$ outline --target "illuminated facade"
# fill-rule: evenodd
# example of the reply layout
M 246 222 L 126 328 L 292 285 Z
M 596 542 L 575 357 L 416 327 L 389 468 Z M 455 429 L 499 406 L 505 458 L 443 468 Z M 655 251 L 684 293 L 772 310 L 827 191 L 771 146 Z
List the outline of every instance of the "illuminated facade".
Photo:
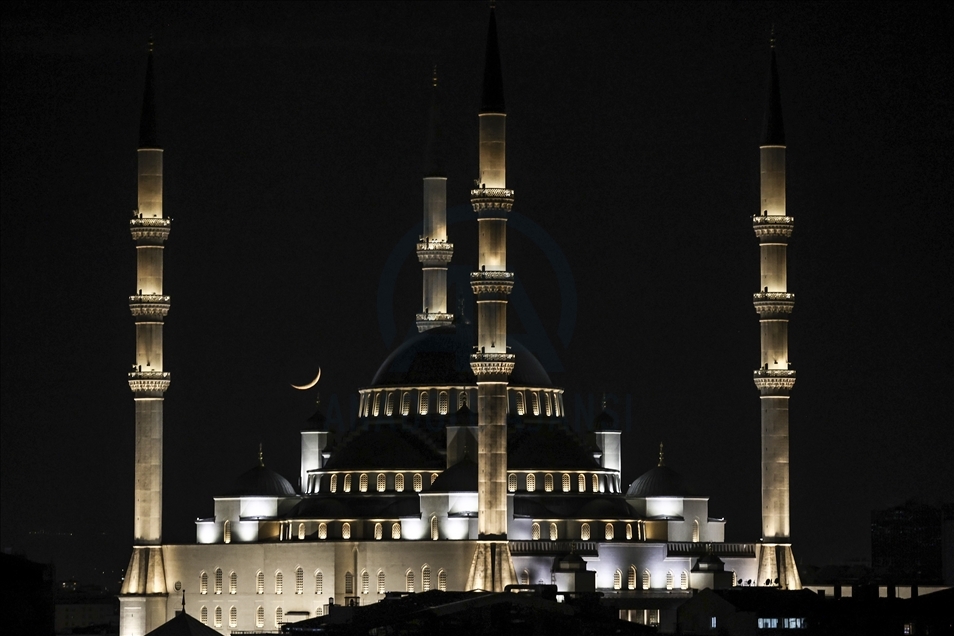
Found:
M 170 377 L 161 369 L 161 322 L 169 304 L 161 289 L 161 248 L 169 226 L 161 211 L 161 155 L 154 137 L 140 144 L 140 209 L 133 220 L 143 290 L 132 300 L 137 322 L 137 368 L 130 377 L 137 405 L 137 540 L 121 595 L 121 634 L 139 636 L 176 615 L 184 589 L 189 613 L 220 632 L 276 630 L 279 625 L 326 613 L 329 604 L 371 603 L 390 591 L 501 589 L 508 584 L 556 583 L 561 592 L 599 591 L 617 602 L 625 619 L 665 624 L 671 603 L 699 589 L 728 587 L 758 578 L 760 545 L 724 542 L 724 519 L 709 517 L 708 499 L 689 489 L 660 453 L 658 465 L 627 486 L 621 482 L 621 432 L 604 408 L 588 437 L 577 434 L 566 424 L 563 394 L 529 350 L 507 339 L 506 310 L 514 275 L 507 270 L 506 220 L 514 199 L 507 187 L 504 92 L 494 17 L 491 13 L 479 124 L 479 180 L 470 194 L 479 232 L 479 262 L 471 280 L 477 303 L 476 325 L 446 308 L 446 268 L 454 253 L 446 229 L 446 192 L 435 93 L 424 178 L 424 232 L 416 250 L 423 269 L 423 311 L 415 316 L 419 332 L 388 356 L 368 386 L 359 389 L 358 417 L 352 432 L 336 441 L 318 413 L 302 433 L 299 488 L 260 462 L 238 478 L 233 489 L 214 498 L 214 516 L 197 520 L 195 545 L 161 545 L 159 497 L 140 499 L 140 471 L 157 470 L 161 457 L 161 399 Z M 150 64 L 143 121 L 154 127 Z M 145 473 L 142 484 L 161 494 L 161 472 Z M 140 321 L 139 306 L 159 307 Z M 140 531 L 139 518 L 156 521 Z

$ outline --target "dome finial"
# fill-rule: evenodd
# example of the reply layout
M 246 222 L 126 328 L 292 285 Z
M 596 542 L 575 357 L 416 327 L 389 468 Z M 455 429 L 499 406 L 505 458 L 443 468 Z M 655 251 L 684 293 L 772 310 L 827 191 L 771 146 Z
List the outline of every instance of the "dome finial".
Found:
M 432 85 L 435 89 L 438 85 L 438 65 L 435 63 L 433 67 L 432 78 Z
M 607 405 L 607 399 L 605 390 L 602 394 L 601 406 L 603 411 L 606 411 Z
M 258 451 L 258 457 L 259 465 L 260 467 L 264 467 L 263 455 L 263 445 L 260 441 Z
M 659 455 L 658 466 L 664 466 L 664 453 L 663 444 L 664 443 L 660 442 L 659 447 Z
M 770 38 L 770 48 L 773 49 L 775 48 L 775 43 L 776 39 L 775 34 L 775 27 L 774 22 L 771 27 Z
M 154 38 L 151 33 L 148 40 L 148 53 L 152 53 L 154 49 Z

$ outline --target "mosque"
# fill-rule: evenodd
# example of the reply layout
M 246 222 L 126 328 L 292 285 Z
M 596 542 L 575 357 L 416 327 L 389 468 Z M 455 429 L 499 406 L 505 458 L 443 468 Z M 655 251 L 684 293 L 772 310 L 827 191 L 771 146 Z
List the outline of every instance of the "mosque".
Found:
M 762 407 L 762 539 L 753 543 L 725 543 L 724 519 L 709 517 L 707 496 L 690 490 L 659 449 L 659 464 L 628 485 L 621 482 L 621 431 L 604 407 L 588 436 L 578 435 L 566 423 L 563 394 L 530 351 L 507 338 L 507 302 L 515 277 L 507 268 L 506 223 L 515 195 L 506 182 L 506 113 L 495 17 L 491 9 L 479 121 L 479 178 L 470 194 L 479 232 L 479 261 L 470 277 L 478 308 L 474 320 L 448 312 L 446 272 L 455 250 L 447 233 L 445 176 L 435 87 L 423 180 L 424 232 L 416 248 L 423 274 L 422 312 L 416 315 L 418 331 L 382 363 L 368 386 L 359 389 L 359 414 L 351 432 L 336 441 L 318 412 L 301 433 L 299 488 L 261 462 L 239 477 L 231 491 L 214 494 L 214 516 L 197 520 L 195 544 L 162 543 L 162 398 L 171 381 L 162 359 L 162 327 L 171 303 L 162 286 L 163 247 L 172 226 L 162 207 L 163 153 L 156 136 L 152 59 L 150 51 L 138 150 L 138 206 L 129 225 L 137 250 L 137 293 L 129 298 L 136 327 L 136 362 L 129 376 L 136 413 L 135 537 L 120 596 L 122 636 L 142 636 L 174 617 L 188 592 L 187 612 L 220 633 L 277 631 L 282 624 L 326 614 L 330 605 L 374 604 L 390 592 L 441 590 L 503 590 L 510 585 L 555 583 L 561 595 L 597 591 L 617 604 L 622 618 L 640 623 L 666 623 L 668 611 L 700 589 L 756 584 L 798 589 L 800 584 L 790 545 L 788 475 L 788 398 L 796 376 L 788 363 L 788 317 L 795 303 L 786 281 L 786 246 L 794 225 L 785 208 L 785 147 L 774 46 L 772 50 L 770 90 L 761 144 L 761 206 L 752 219 L 761 254 L 761 289 L 753 298 L 761 322 L 762 361 L 754 376 Z

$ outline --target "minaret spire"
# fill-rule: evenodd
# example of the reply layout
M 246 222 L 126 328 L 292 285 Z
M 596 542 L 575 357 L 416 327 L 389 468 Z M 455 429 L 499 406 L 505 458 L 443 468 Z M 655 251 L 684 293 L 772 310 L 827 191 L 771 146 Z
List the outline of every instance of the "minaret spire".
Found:
M 760 319 L 761 345 L 760 368 L 754 373 L 754 381 L 760 393 L 762 452 L 762 539 L 759 552 L 758 585 L 777 585 L 789 589 L 800 589 L 800 581 L 791 549 L 789 447 L 789 396 L 795 382 L 795 373 L 789 362 L 788 333 L 789 317 L 794 307 L 794 296 L 787 288 L 787 247 L 794 228 L 794 218 L 788 215 L 786 207 L 786 153 L 774 35 L 774 28 L 771 43 L 769 88 L 760 147 L 761 199 L 759 213 L 753 217 L 753 226 L 760 245 L 760 291 L 754 295 L 754 305 Z
M 135 462 L 134 547 L 120 593 L 122 634 L 140 636 L 164 622 L 166 589 L 162 550 L 162 482 L 163 396 L 170 383 L 170 375 L 163 367 L 163 321 L 170 308 L 170 298 L 163 291 L 163 258 L 164 244 L 170 233 L 170 219 L 163 217 L 163 151 L 158 142 L 156 116 L 152 42 L 150 41 L 143 100 L 138 152 L 138 206 L 130 223 L 130 230 L 136 245 L 137 267 L 135 294 L 128 298 L 136 329 L 135 363 L 128 379 L 135 403 Z
M 437 70 L 435 64 L 432 77 L 432 96 L 424 165 L 423 194 L 423 233 L 417 247 L 417 254 L 423 270 L 423 286 L 422 313 L 415 315 L 419 333 L 432 328 L 452 324 L 453 315 L 447 312 L 447 268 L 453 254 L 453 244 L 448 242 L 446 216 L 446 174 L 443 161 L 443 139 L 441 125 Z
M 471 284 L 477 299 L 478 350 L 471 358 L 471 365 L 477 381 L 478 431 L 478 541 L 468 581 L 468 588 L 502 592 L 506 585 L 514 583 L 516 578 L 507 540 L 508 520 L 507 507 L 507 438 L 508 380 L 514 366 L 514 356 L 507 347 L 506 313 L 508 296 L 513 287 L 514 275 L 506 270 L 506 222 L 513 203 L 513 191 L 506 189 L 506 123 L 495 15 L 491 6 L 482 100 L 479 116 L 479 186 L 471 192 L 472 205 L 478 217 L 479 233 L 479 251 L 478 271 L 471 273 Z

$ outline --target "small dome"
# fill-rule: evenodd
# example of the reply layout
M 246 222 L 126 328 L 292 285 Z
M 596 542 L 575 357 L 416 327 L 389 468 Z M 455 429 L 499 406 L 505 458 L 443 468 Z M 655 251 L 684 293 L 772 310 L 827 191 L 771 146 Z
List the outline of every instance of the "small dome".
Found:
M 260 464 L 239 476 L 227 496 L 237 497 L 242 496 L 269 496 L 278 497 L 295 496 L 296 492 L 290 482 L 278 473 Z
M 371 386 L 404 385 L 408 386 L 429 385 L 475 385 L 476 380 L 470 366 L 470 356 L 474 351 L 476 340 L 473 326 L 463 321 L 449 326 L 437 327 L 411 337 L 388 356 L 373 378 Z M 510 384 L 517 386 L 550 387 L 552 383 L 544 368 L 527 348 L 515 341 L 510 341 L 510 353 L 515 354 L 515 366 L 509 380 Z
M 596 418 L 594 423 L 596 431 L 613 430 L 617 429 L 613 417 L 606 411 L 604 406 L 604 408 Z
M 650 470 L 632 482 L 627 491 L 626 497 L 689 497 L 694 496 L 686 485 L 683 477 L 669 466 L 661 465 Z

